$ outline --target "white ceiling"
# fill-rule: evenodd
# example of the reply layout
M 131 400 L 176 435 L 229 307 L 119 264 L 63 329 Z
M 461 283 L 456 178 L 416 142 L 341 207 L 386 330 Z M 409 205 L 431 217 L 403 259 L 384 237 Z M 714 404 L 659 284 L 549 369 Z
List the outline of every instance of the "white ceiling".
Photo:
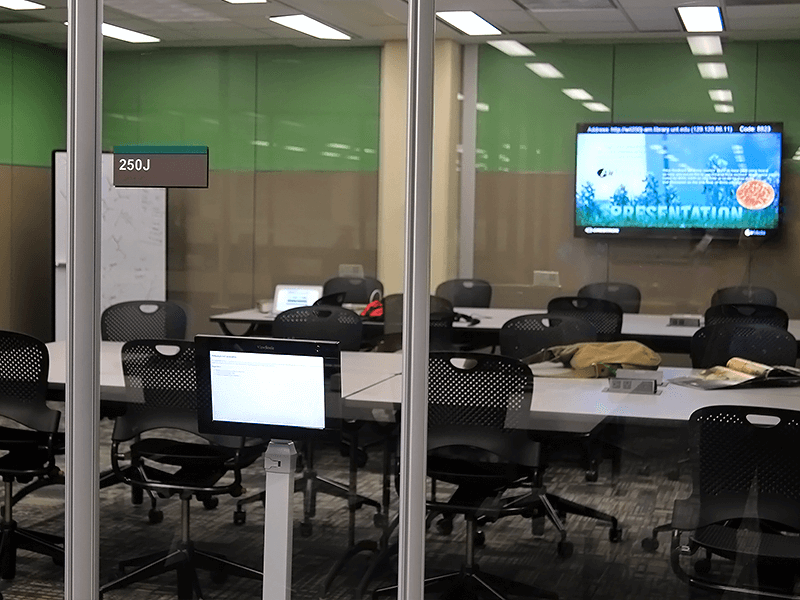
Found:
M 105 0 L 105 22 L 152 35 L 161 39 L 160 47 L 179 47 L 285 44 L 303 45 L 374 45 L 388 40 L 405 38 L 407 2 L 403 0 L 271 0 L 266 4 L 230 4 L 221 0 Z M 501 38 L 540 43 L 567 40 L 610 40 L 675 39 L 685 36 L 674 9 L 678 5 L 709 3 L 692 0 L 437 0 L 435 10 L 473 10 L 503 31 Z M 721 0 L 727 39 L 800 39 L 800 0 Z M 66 46 L 66 0 L 35 0 L 48 8 L 34 11 L 14 11 L 0 8 L 0 34 L 60 47 Z M 348 33 L 354 38 L 351 42 L 322 42 L 270 22 L 267 17 L 292 14 L 302 12 Z M 462 34 L 439 21 L 436 36 L 468 43 L 498 38 L 473 38 Z M 106 39 L 106 50 L 138 49 L 139 45 Z

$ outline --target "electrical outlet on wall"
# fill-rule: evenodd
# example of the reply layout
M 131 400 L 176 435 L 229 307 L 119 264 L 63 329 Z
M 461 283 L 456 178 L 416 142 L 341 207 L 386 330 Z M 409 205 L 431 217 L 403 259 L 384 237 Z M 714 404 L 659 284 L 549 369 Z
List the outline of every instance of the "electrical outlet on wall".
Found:
M 533 286 L 560 287 L 559 271 L 547 271 L 535 270 L 533 278 Z

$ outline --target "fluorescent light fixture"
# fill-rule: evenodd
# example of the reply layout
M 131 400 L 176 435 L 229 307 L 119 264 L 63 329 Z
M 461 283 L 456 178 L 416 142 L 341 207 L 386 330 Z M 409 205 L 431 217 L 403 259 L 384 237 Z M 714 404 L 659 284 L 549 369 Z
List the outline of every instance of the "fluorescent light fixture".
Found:
M 725 63 L 717 62 L 706 62 L 697 64 L 700 74 L 703 79 L 728 79 L 728 73 Z
M 101 27 L 101 31 L 104 36 L 132 43 L 152 43 L 162 41 L 158 38 L 105 23 L 103 23 Z
M 584 102 L 583 105 L 589 110 L 595 112 L 610 112 L 610 108 L 602 103 L 598 102 Z
M 348 40 L 352 38 L 346 34 L 303 14 L 270 17 L 270 20 L 278 24 L 295 30 L 319 39 Z
M 266 3 L 269 1 L 267 0 L 223 0 L 226 2 L 233 4 L 249 4 L 262 3 Z
M 46 8 L 45 6 L 37 3 L 26 0 L 0 0 L 0 7 L 9 9 L 14 10 L 31 10 L 42 9 Z
M 132 43 L 149 43 L 158 42 L 162 41 L 158 38 L 105 23 L 102 23 L 101 28 L 101 32 L 103 36 L 121 40 Z M 63 24 L 68 26 L 68 21 Z
M 686 39 L 693 55 L 700 56 L 723 55 L 721 40 L 719 36 L 690 36 Z
M 564 78 L 564 75 L 550 63 L 526 63 L 526 67 L 533 71 L 534 73 L 543 78 Z
M 719 32 L 724 30 L 722 19 L 721 12 L 718 6 L 686 6 L 676 8 L 684 28 L 688 32 Z
M 435 13 L 437 16 L 452 26 L 468 35 L 477 36 L 500 35 L 502 32 L 490 23 L 472 11 L 444 11 Z
M 715 104 L 714 107 L 715 111 L 719 113 L 734 113 L 734 106 L 730 104 Z
M 576 100 L 589 101 L 593 100 L 593 96 L 585 90 L 578 88 L 568 88 L 566 89 L 562 89 L 562 92 L 570 98 Z
M 732 95 L 732 91 L 727 89 L 713 89 L 708 92 L 711 100 L 717 102 L 724 102 L 729 103 L 733 101 Z
M 535 53 L 527 47 L 517 41 L 511 40 L 499 40 L 495 41 L 488 41 L 487 43 L 498 50 L 510 56 L 535 56 Z

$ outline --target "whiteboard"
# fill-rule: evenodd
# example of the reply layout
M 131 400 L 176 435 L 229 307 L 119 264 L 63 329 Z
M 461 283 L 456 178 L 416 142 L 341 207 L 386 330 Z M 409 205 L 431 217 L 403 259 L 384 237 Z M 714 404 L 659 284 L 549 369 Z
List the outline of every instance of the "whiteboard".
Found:
M 101 203 L 101 289 L 100 294 L 101 312 L 110 305 L 129 300 L 166 300 L 166 188 L 117 188 L 113 186 L 113 153 L 102 153 Z M 54 153 L 54 195 L 55 229 L 54 252 L 55 284 L 55 340 L 66 339 L 66 269 L 68 257 L 69 223 L 66 152 L 58 151 Z

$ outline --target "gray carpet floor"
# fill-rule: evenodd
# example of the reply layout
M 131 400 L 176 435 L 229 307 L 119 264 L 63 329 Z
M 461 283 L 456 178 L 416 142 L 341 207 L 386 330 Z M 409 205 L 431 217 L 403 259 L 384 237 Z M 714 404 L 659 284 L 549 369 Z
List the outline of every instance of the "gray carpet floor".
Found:
M 485 545 L 477 550 L 477 559 L 483 571 L 507 576 L 556 593 L 563 599 L 587 600 L 636 599 L 660 600 L 721 597 L 693 592 L 672 573 L 668 560 L 669 534 L 663 535 L 657 552 L 645 552 L 640 543 L 655 524 L 669 521 L 674 498 L 686 496 L 690 488 L 688 472 L 682 472 L 677 482 L 665 476 L 685 454 L 685 445 L 678 430 L 633 428 L 626 431 L 620 475 L 612 479 L 609 461 L 602 463 L 598 482 L 586 483 L 581 469 L 567 456 L 553 460 L 546 477 L 547 490 L 618 516 L 624 531 L 622 542 L 611 543 L 607 525 L 582 517 L 567 517 L 567 530 L 575 552 L 567 560 L 557 555 L 558 532 L 548 522 L 542 531 L 532 528 L 531 520 L 511 516 L 485 526 Z M 370 563 L 371 552 L 360 553 L 345 565 L 325 595 L 321 585 L 336 560 L 347 550 L 347 509 L 345 500 L 320 494 L 310 536 L 302 536 L 299 526 L 303 496 L 295 493 L 292 599 L 355 599 L 355 590 Z M 100 529 L 102 582 L 115 576 L 119 559 L 173 547 L 179 539 L 180 501 L 176 498 L 158 500 L 164 516 L 162 523 L 150 524 L 147 517 L 149 504 L 131 505 L 129 488 L 116 485 L 101 491 Z M 264 515 L 260 504 L 249 505 L 245 524 L 233 525 L 234 498 L 224 497 L 212 511 L 193 501 L 191 529 L 196 546 L 226 555 L 231 559 L 259 569 L 262 561 Z M 63 570 L 47 558 L 19 550 L 16 579 L 0 583 L 4 599 L 47 600 L 63 597 Z M 63 531 L 63 487 L 51 486 L 35 493 L 16 505 L 14 515 L 20 526 L 56 533 Z M 431 574 L 460 568 L 465 546 L 463 520 L 456 520 L 451 534 L 445 536 L 432 526 L 426 537 L 426 568 Z M 175 574 L 167 574 L 106 594 L 106 600 L 163 600 L 177 598 Z M 228 600 L 261 597 L 261 582 L 233 577 L 215 584 L 205 572 L 200 577 L 205 599 Z M 317 471 L 332 479 L 347 482 L 347 461 L 335 447 L 321 447 L 317 453 Z M 359 476 L 359 492 L 379 500 L 381 496 L 380 452 L 373 452 Z M 366 507 L 357 512 L 356 540 L 377 540 L 380 532 L 373 523 L 374 509 Z M 245 473 L 248 492 L 259 491 L 264 478 L 261 459 Z M 390 560 L 388 567 L 377 571 L 367 588 L 393 583 L 397 565 Z M 392 511 L 396 511 L 396 494 L 392 491 Z M 111 428 L 104 422 L 104 440 Z

